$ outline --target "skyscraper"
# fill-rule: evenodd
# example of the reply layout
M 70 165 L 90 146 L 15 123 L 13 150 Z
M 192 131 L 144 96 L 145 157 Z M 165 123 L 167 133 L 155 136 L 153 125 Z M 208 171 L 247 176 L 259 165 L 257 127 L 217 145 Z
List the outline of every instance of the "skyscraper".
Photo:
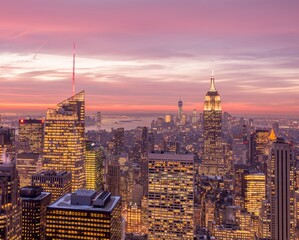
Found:
M 21 153 L 42 153 L 43 136 L 44 130 L 44 120 L 40 119 L 20 119 L 19 122 L 19 145 L 18 152 Z
M 8 152 L 11 156 L 13 156 L 15 155 L 15 129 L 8 128 L 0 126 L 0 162 L 2 162 L 2 157 L 5 157 Z
M 149 240 L 159 239 L 170 240 L 175 240 L 188 239 L 193 240 L 194 236 L 194 162 L 194 158 L 193 154 L 151 153 L 149 155 L 148 167 L 149 171 L 148 178 L 148 218 L 149 232 L 148 234 Z
M 121 226 L 122 222 L 121 217 L 121 196 L 111 196 L 111 193 L 104 191 L 100 193 L 93 190 L 78 190 L 73 193 L 65 195 L 57 201 L 47 207 L 47 223 L 46 238 L 47 240 L 56 239 L 92 239 L 115 240 L 121 240 L 122 232 Z
M 51 193 L 42 191 L 44 190 L 40 187 L 36 187 L 28 186 L 20 189 L 20 194 L 22 201 L 22 240 L 30 240 L 34 239 L 39 240 L 45 240 L 46 234 L 46 207 L 50 204 L 51 198 Z
M 271 238 L 277 240 L 294 239 L 294 224 L 295 226 L 294 217 L 294 154 L 291 146 L 287 143 L 281 138 L 277 138 L 277 141 L 272 144 L 271 151 L 268 161 L 268 182 L 267 180 L 268 188 L 268 199 L 270 203 L 270 215 L 271 225 L 270 223 Z
M 269 154 L 269 132 L 266 130 L 257 130 L 251 135 L 250 144 L 250 158 L 251 166 L 266 173 L 265 164 L 267 160 L 267 158 Z
M 262 205 L 259 216 L 258 223 L 258 237 L 261 239 L 271 239 L 271 234 L 270 227 L 271 223 L 270 212 L 270 204 L 268 200 L 264 200 L 263 202 L 262 200 Z
M 38 186 L 42 187 L 45 192 L 49 192 L 52 193 L 51 199 L 52 203 L 62 196 L 68 193 L 71 193 L 72 186 L 72 182 L 71 173 L 66 171 L 42 170 L 44 171 L 42 171 L 32 175 L 32 180 L 31 185 L 34 186 Z
M 113 130 L 113 137 L 112 141 L 114 145 L 113 154 L 117 156 L 119 156 L 124 150 L 124 128 L 118 128 L 115 130 Z
M 106 179 L 107 189 L 114 195 L 120 195 L 120 175 L 121 173 L 120 169 L 120 165 L 118 161 L 114 160 L 110 160 L 108 163 L 106 171 L 107 171 L 106 175 Z
M 74 191 L 85 187 L 85 136 L 84 138 L 85 130 L 85 125 L 84 121 L 85 115 L 85 92 L 81 91 L 75 95 L 65 100 L 57 105 L 56 109 L 48 109 L 46 116 L 44 144 L 44 157 L 43 168 L 49 170 L 56 169 L 54 170 L 70 171 L 72 174 L 72 190 Z
M 170 115 L 169 113 L 165 115 L 165 123 L 171 123 L 173 121 L 173 117 L 171 113 Z
M 20 178 L 20 187 L 30 186 L 31 182 L 31 176 L 40 170 L 42 162 L 41 155 L 43 147 L 44 125 L 44 119 L 19 119 L 19 125 L 18 144 L 16 160 L 18 173 Z
M 97 112 L 96 117 L 96 124 L 99 130 L 101 128 L 102 120 L 101 112 Z
M 203 132 L 204 142 L 202 162 L 201 169 L 201 173 L 207 175 L 224 175 L 224 165 L 222 145 L 222 115 L 220 95 L 215 88 L 214 78 L 213 74 L 211 78 L 210 88 L 205 97 L 204 105 L 203 118 Z
M 31 179 L 32 175 L 37 173 L 37 172 L 41 170 L 41 162 L 40 155 L 37 153 L 19 153 L 21 154 L 17 154 L 17 168 L 20 180 L 20 187 L 23 187 L 31 185 Z
M 99 191 L 103 189 L 104 164 L 103 163 L 105 156 L 104 151 L 101 147 L 96 145 L 95 143 L 91 142 L 88 141 L 86 147 L 86 168 L 85 166 L 86 172 L 86 189 Z
M 19 180 L 18 175 L 14 161 L 9 161 L 0 164 L 0 194 L 1 192 L 0 199 L 0 239 L 19 240 L 21 239 L 21 219 L 22 213 L 21 202 L 19 194 Z
M 142 225 L 141 220 L 141 207 L 137 203 L 133 203 L 131 201 L 127 207 L 127 211 L 126 226 L 126 233 L 142 233 L 141 228 Z
M 245 194 L 245 207 L 247 211 L 248 212 L 254 214 L 255 216 L 259 216 L 260 209 L 262 208 L 262 203 L 265 199 L 266 193 L 266 182 L 265 175 L 262 173 L 251 173 L 244 176 L 244 180 L 245 190 L 244 188 Z
M 135 142 L 134 151 L 134 162 L 136 162 L 140 163 L 141 169 L 141 183 L 142 183 L 144 187 L 144 191 L 147 192 L 147 188 L 148 178 L 147 179 L 148 171 L 148 167 L 147 169 L 148 163 L 148 131 L 147 127 L 137 127 L 135 131 L 134 142 Z
M 198 120 L 197 112 L 196 109 L 193 109 L 191 118 L 191 122 L 192 124 L 196 124 Z

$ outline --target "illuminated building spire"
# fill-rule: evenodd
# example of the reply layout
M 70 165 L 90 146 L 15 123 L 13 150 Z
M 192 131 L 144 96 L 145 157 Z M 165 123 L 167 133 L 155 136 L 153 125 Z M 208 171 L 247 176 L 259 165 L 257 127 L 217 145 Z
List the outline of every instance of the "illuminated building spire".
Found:
M 212 73 L 211 75 L 214 79 L 214 62 L 212 58 Z
M 214 79 L 214 73 L 213 60 L 212 61 L 212 70 L 211 77 L 210 90 L 208 91 L 215 92 L 216 91 Z
M 214 76 L 212 75 L 211 77 L 210 90 L 208 91 L 212 92 L 216 92 L 215 84 L 214 80 Z
M 210 90 L 208 91 L 212 92 L 216 92 L 215 84 L 214 75 L 213 60 L 212 61 L 212 70 L 211 77 Z
M 75 93 L 75 43 L 73 43 L 73 66 L 72 81 L 72 94 L 74 97 Z
M 275 141 L 277 138 L 275 134 L 274 130 L 272 127 L 270 134 L 268 138 L 270 141 Z

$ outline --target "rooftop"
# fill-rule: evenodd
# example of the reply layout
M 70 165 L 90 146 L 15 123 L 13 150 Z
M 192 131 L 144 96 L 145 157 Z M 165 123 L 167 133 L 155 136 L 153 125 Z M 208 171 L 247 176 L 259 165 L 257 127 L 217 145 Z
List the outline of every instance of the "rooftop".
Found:
M 48 192 L 43 192 L 43 191 L 42 187 L 36 186 L 27 186 L 20 189 L 20 197 L 21 197 L 23 201 L 37 201 L 41 200 L 46 197 L 52 194 Z
M 108 212 L 106 213 L 112 212 L 115 207 L 122 197 L 118 196 L 111 196 L 111 193 L 104 191 L 100 193 L 93 190 L 78 190 L 71 194 L 67 194 L 62 197 L 53 203 L 47 208 L 52 209 L 60 209 L 78 211 L 82 211 L 103 212 Z

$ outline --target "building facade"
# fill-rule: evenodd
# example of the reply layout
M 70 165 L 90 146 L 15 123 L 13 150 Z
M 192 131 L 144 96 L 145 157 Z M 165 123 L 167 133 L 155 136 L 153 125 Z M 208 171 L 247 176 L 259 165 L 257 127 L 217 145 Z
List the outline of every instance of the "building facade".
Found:
M 148 236 L 149 240 L 159 239 L 170 240 L 188 239 L 193 240 L 194 236 L 194 162 L 194 154 L 149 153 L 148 170 Z
M 43 189 L 40 187 L 27 186 L 20 190 L 20 196 L 22 200 L 22 240 L 45 240 L 46 234 L 46 207 L 50 204 L 51 200 L 51 193 L 43 192 Z
M 119 162 L 115 160 L 110 160 L 108 163 L 106 171 L 106 187 L 112 194 L 113 195 L 120 195 L 121 181 L 121 171 Z
M 124 128 L 118 128 L 114 130 L 113 131 L 113 137 L 112 141 L 113 145 L 113 154 L 117 156 L 119 156 L 124 150 Z
M 82 91 L 58 104 L 56 109 L 49 109 L 47 110 L 45 127 L 43 169 L 50 170 L 68 171 L 72 173 L 72 190 L 74 191 L 85 187 L 85 124 L 84 120 L 85 116 L 85 92 Z
M 86 189 L 99 191 L 103 189 L 104 164 L 103 163 L 105 157 L 104 150 L 102 148 L 91 142 L 88 142 L 86 146 L 86 164 L 85 168 L 86 172 Z
M 20 119 L 19 122 L 19 135 L 18 142 L 19 140 L 18 152 L 21 153 L 42 153 L 43 144 L 44 128 L 44 120 L 42 119 Z
M 15 129 L 9 128 L 4 127 L 0 126 L 0 162 L 2 162 L 4 157 L 5 159 L 6 157 L 7 153 L 8 154 L 13 158 L 15 155 Z
M 11 162 L 0 163 L 0 190 L 1 194 L 0 201 L 0 239 L 21 240 L 21 215 L 22 213 L 21 202 L 19 194 L 19 181 L 18 174 L 16 168 L 15 163 Z
M 270 215 L 271 225 L 270 223 L 271 238 L 277 240 L 294 239 L 294 230 L 295 226 L 294 211 L 295 211 L 294 206 L 294 153 L 290 145 L 281 138 L 277 138 L 276 142 L 272 144 L 271 150 L 268 162 L 268 182 L 267 180 L 268 188 L 268 197 L 270 204 Z
M 266 196 L 266 179 L 264 174 L 262 173 L 251 173 L 244 176 L 244 180 L 245 190 L 244 188 L 245 194 L 245 209 L 250 213 L 256 216 L 259 216 L 260 210 L 262 207 L 262 201 L 265 200 Z
M 72 189 L 72 182 L 71 173 L 66 171 L 65 171 L 44 170 L 42 171 L 37 173 L 33 175 L 32 176 L 31 185 L 34 186 L 38 187 L 38 186 L 42 187 L 45 192 L 48 192 L 52 193 L 51 200 L 53 202 L 57 200 L 59 198 L 68 193 L 71 193 Z
M 47 208 L 47 223 L 46 238 L 47 240 L 54 239 L 84 239 L 121 240 L 122 234 L 121 223 L 122 225 L 121 214 L 121 200 L 119 196 L 111 196 L 111 193 L 103 191 L 104 192 L 99 193 L 93 190 L 78 190 L 73 193 L 65 195 Z
M 17 168 L 20 180 L 20 187 L 23 187 L 31 185 L 31 181 L 32 175 L 37 173 L 37 172 L 41 170 L 41 158 L 39 153 L 18 153 L 17 156 Z

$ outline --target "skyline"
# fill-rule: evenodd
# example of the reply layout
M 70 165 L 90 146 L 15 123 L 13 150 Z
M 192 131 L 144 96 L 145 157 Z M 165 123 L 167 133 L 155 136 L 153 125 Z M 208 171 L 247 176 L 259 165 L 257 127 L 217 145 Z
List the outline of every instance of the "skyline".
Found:
M 45 2 L 31 1 L 19 3 L 5 2 L 1 10 L 0 33 L 0 73 L 1 89 L 0 106 L 1 112 L 14 112 L 32 111 L 45 112 L 57 102 L 72 95 L 72 46 L 76 42 L 76 92 L 86 90 L 87 111 L 118 112 L 175 112 L 180 96 L 184 104 L 184 111 L 191 112 L 195 107 L 200 113 L 203 109 L 204 98 L 209 86 L 213 58 L 216 88 L 221 95 L 223 111 L 238 114 L 279 114 L 294 115 L 299 109 L 298 100 L 299 86 L 298 71 L 299 30 L 296 24 L 299 20 L 297 13 L 299 3 L 282 1 L 261 2 L 254 0 L 249 3 L 231 0 L 224 3 L 213 0 L 208 2 L 190 1 L 188 5 L 178 1 L 161 1 L 142 2 L 134 0 L 123 3 L 119 1 L 84 1 Z

